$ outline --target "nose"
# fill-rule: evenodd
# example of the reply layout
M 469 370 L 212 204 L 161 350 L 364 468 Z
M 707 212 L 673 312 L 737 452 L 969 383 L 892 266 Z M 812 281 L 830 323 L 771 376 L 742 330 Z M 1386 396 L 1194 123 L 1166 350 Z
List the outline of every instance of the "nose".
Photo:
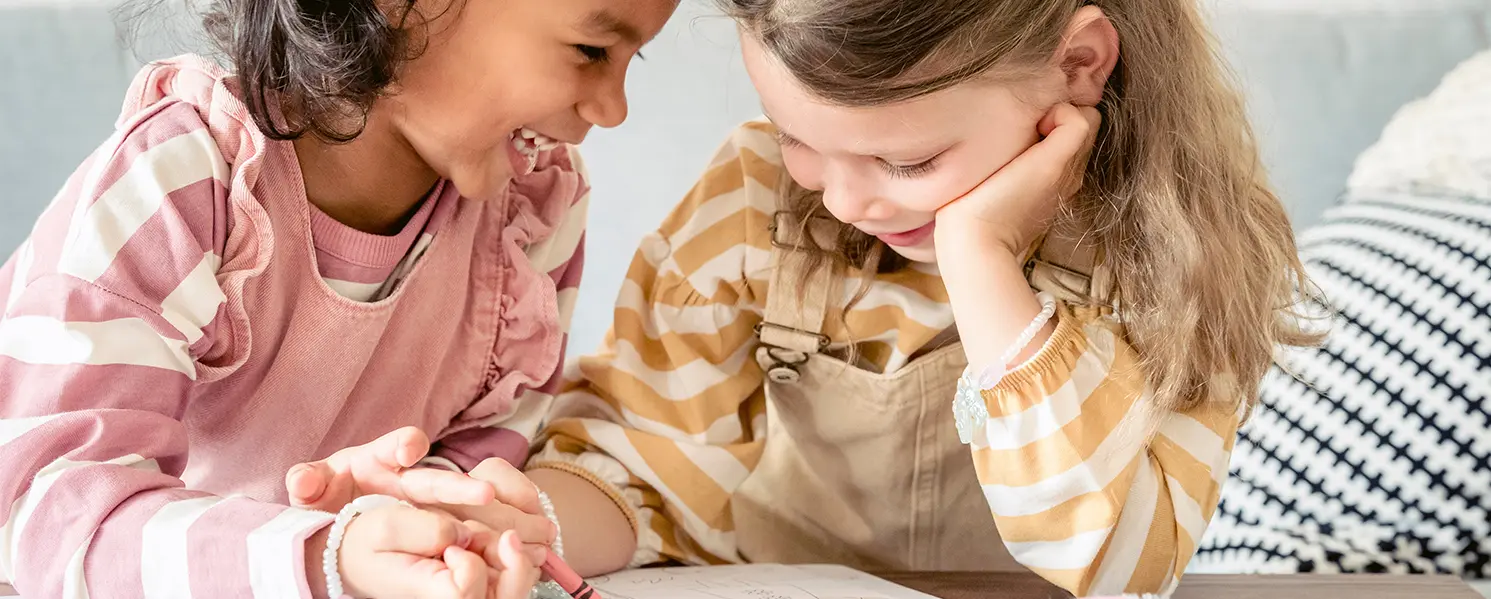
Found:
M 864 184 L 868 178 L 839 168 L 828 168 L 824 174 L 823 181 L 823 201 L 826 208 L 840 221 L 851 224 L 866 221 L 888 219 L 894 211 L 887 202 L 879 200 L 875 190 Z
M 628 105 L 625 89 L 625 76 L 624 71 L 618 74 L 606 76 L 597 82 L 595 91 L 578 105 L 578 112 L 581 118 L 594 125 L 604 128 L 613 128 L 622 124 L 628 116 Z

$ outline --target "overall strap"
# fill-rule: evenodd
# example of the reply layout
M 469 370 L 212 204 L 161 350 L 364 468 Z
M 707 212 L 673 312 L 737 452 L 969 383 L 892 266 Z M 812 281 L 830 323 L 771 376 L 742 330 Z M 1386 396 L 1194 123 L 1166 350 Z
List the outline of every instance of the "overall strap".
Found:
M 809 249 L 801 244 L 802 229 L 785 211 L 773 214 L 771 231 L 772 257 L 772 276 L 762 322 L 755 329 L 762 344 L 758 357 L 770 378 L 778 382 L 796 382 L 797 366 L 829 345 L 829 337 L 823 334 L 825 320 L 831 305 L 840 289 L 839 269 L 836 264 L 827 265 L 810 274 L 806 269 Z
M 1025 275 L 1031 286 L 1037 290 L 1049 292 L 1061 300 L 1078 304 L 1112 305 L 1114 301 L 1113 285 L 1111 271 L 1104 261 L 1099 248 L 1084 240 L 1086 231 L 1069 226 L 1049 231 L 1038 245 L 1025 265 Z

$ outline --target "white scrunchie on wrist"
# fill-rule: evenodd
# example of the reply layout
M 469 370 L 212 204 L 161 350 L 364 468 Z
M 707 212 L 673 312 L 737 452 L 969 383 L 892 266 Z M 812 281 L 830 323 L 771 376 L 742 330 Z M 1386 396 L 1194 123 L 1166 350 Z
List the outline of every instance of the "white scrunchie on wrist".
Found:
M 349 503 L 340 510 L 330 528 L 326 547 L 323 553 L 323 566 L 329 599 L 341 599 L 346 598 L 339 569 L 339 550 L 347 527 L 353 519 L 365 512 L 393 505 L 410 505 L 409 503 L 386 495 L 367 495 L 358 498 Z

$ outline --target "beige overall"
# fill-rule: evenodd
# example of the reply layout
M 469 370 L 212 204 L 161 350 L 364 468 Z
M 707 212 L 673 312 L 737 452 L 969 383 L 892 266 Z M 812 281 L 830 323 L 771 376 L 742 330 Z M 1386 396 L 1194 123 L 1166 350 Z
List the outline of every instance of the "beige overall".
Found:
M 894 373 L 880 374 L 858 368 L 823 352 L 829 340 L 821 334 L 830 303 L 841 297 L 842 269 L 826 268 L 803 283 L 802 251 L 786 240 L 794 237 L 783 227 L 773 231 L 773 273 L 756 358 L 767 375 L 765 444 L 759 464 L 732 497 L 735 532 L 742 557 L 752 562 L 837 563 L 863 569 L 975 571 L 1020 569 L 1001 542 L 974 470 L 969 448 L 958 441 L 951 407 L 957 380 L 967 364 L 960 342 L 931 348 Z M 1069 289 L 1091 291 L 1089 277 L 1052 264 L 1049 239 L 1027 271 L 1037 287 L 1071 299 L 1082 297 Z

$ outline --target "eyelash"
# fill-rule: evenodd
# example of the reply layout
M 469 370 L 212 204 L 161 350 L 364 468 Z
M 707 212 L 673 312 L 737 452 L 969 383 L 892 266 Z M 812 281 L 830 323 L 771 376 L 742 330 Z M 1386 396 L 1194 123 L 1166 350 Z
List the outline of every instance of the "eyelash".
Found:
M 607 49 L 598 47 L 580 44 L 574 46 L 576 50 L 580 52 L 582 56 L 587 62 L 597 64 L 609 62 L 611 57 Z M 639 51 L 634 54 L 639 60 L 646 60 L 645 55 Z
M 938 161 L 938 157 L 934 157 L 919 164 L 905 166 L 886 163 L 882 160 L 882 164 L 890 175 L 897 178 L 914 178 L 928 174 L 936 168 Z
M 899 178 L 914 178 L 925 175 L 933 171 L 938 166 L 939 155 L 918 164 L 905 166 L 891 164 L 881 160 L 881 164 L 892 177 Z M 780 146 L 796 148 L 802 147 L 801 142 L 779 131 L 777 136 Z
M 607 49 L 598 47 L 581 44 L 576 44 L 575 48 L 587 62 L 598 64 L 607 62 L 611 59 Z

